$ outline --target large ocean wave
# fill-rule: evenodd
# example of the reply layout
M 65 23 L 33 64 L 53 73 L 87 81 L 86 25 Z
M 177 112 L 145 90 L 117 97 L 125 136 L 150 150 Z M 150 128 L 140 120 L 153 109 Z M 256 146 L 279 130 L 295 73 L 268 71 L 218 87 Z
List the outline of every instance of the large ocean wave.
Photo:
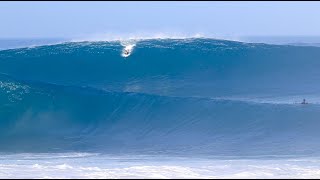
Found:
M 203 38 L 191 38 L 187 39 L 149 39 L 143 40 L 92 42 L 73 42 L 28 48 L 11 49 L 0 51 L 0 145 L 0 152 L 51 152 L 78 151 L 120 153 L 137 153 L 150 154 L 154 153 L 236 155 L 268 155 L 317 154 L 320 149 L 319 141 L 320 85 L 320 48 L 247 43 Z M 122 56 L 124 48 L 131 50 L 126 58 Z M 299 103 L 305 97 L 310 104 L 304 105 Z

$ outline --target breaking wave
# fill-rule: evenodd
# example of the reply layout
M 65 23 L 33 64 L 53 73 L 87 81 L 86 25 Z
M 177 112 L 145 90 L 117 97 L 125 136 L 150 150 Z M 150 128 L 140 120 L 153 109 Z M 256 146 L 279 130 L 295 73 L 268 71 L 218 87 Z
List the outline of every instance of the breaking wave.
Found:
M 57 152 L 74 151 L 120 153 L 148 153 L 236 155 L 260 155 L 317 154 L 320 149 L 319 140 L 320 86 L 320 48 L 246 43 L 231 41 L 201 38 L 189 38 L 185 39 L 149 39 L 132 41 L 72 42 L 28 48 L 11 49 L 0 51 L 0 145 L 0 152 Z M 131 50 L 129 56 L 123 58 L 122 53 L 126 47 Z M 310 104 L 299 104 L 304 97 Z

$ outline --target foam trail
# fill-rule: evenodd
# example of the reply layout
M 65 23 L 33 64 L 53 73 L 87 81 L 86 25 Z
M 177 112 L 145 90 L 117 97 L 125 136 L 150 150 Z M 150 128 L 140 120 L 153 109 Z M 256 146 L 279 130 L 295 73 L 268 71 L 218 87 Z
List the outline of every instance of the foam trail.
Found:
M 135 42 L 136 44 L 137 40 L 128 40 L 126 41 L 121 41 L 121 45 L 125 47 L 124 48 L 122 51 L 121 57 L 122 55 L 122 57 L 126 57 L 130 56 L 133 50 L 133 49 L 136 45 Z

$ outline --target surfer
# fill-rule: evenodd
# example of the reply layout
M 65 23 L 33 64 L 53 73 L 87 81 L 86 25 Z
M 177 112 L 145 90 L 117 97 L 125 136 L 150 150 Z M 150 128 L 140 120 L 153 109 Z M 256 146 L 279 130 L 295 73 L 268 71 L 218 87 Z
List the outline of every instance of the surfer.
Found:
M 302 100 L 301 104 L 308 104 L 304 98 L 303 101 Z

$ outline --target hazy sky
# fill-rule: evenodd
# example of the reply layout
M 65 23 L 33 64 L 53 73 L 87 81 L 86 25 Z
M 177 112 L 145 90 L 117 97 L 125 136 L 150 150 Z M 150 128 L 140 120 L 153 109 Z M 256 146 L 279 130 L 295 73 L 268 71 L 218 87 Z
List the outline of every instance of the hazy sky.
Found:
M 295 35 L 320 35 L 320 2 L 0 2 L 0 38 L 19 38 L 24 37 L 28 38 L 39 37 L 65 37 L 69 38 L 78 37 L 82 37 L 99 36 L 107 34 L 142 34 L 146 33 L 151 34 L 155 33 L 172 34 L 194 34 L 199 33 L 204 35 L 221 37 L 221 36 L 276 35 L 284 35 L 288 36 Z

